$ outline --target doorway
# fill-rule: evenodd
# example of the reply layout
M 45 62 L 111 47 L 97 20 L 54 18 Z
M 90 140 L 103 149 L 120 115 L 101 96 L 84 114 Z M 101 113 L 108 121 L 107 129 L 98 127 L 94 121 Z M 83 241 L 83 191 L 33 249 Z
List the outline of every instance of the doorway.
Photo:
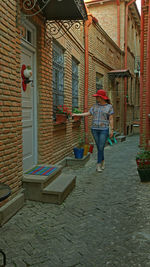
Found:
M 23 64 L 26 66 L 30 66 L 32 71 L 32 77 L 30 78 L 33 82 L 28 83 L 25 91 L 21 87 L 22 97 L 22 126 L 23 148 L 23 171 L 25 171 L 30 168 L 37 164 L 37 104 L 36 75 L 36 50 L 34 47 L 35 34 L 35 30 L 33 26 L 32 27 L 27 24 L 25 27 L 25 31 L 26 33 L 22 40 L 21 51 L 21 68 Z

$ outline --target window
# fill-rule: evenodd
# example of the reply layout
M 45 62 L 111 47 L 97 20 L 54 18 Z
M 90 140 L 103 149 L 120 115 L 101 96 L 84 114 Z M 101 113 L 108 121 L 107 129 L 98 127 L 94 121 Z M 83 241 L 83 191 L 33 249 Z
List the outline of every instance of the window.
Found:
M 101 90 L 99 89 L 103 89 L 103 75 L 99 73 L 96 73 L 96 91 Z
M 132 87 L 133 83 L 133 78 L 131 76 L 131 82 L 130 95 L 130 104 L 132 104 L 132 100 L 133 90 L 133 85 Z
M 72 109 L 77 108 L 78 108 L 78 86 L 79 82 L 78 71 L 78 63 L 73 57 L 72 60 Z
M 129 103 L 129 91 L 128 78 L 127 80 L 127 89 L 126 102 Z
M 119 96 L 119 82 L 116 82 L 116 96 Z
M 53 79 L 52 77 L 53 85 L 53 111 L 54 117 L 55 119 L 56 109 L 58 105 L 63 105 L 64 103 L 64 52 L 62 48 L 55 43 L 53 43 Z
M 140 105 L 140 84 L 138 80 L 137 84 L 138 82 L 138 90 L 137 88 L 138 94 L 138 105 Z
M 21 31 L 22 37 L 27 43 L 28 43 L 32 45 L 35 45 L 35 39 L 34 41 L 35 37 L 34 34 L 35 36 L 34 30 L 30 27 L 29 29 L 29 25 L 26 25 L 21 27 L 22 33 Z
M 32 32 L 29 30 L 27 30 L 26 37 L 28 42 L 32 44 Z

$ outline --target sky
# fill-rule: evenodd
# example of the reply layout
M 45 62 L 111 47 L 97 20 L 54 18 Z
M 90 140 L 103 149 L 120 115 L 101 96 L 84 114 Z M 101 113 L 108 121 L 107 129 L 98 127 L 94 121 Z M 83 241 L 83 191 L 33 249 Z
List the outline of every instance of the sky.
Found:
M 141 0 L 136 0 L 136 2 L 140 15 L 141 13 Z

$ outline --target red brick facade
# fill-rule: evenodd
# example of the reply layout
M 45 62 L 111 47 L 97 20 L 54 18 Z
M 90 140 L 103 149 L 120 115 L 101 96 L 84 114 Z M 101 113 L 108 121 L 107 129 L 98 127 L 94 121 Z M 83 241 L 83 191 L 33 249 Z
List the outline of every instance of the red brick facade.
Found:
M 23 168 L 22 164 L 23 156 L 23 151 L 22 116 L 21 71 L 21 36 L 19 31 L 20 25 L 17 15 L 20 11 L 17 6 L 15 0 L 9 0 L 6 5 L 4 0 L 0 5 L 0 27 L 1 31 L 0 52 L 1 56 L 0 73 L 0 127 L 1 131 L 0 140 L 0 181 L 10 185 L 12 192 L 10 199 L 16 196 L 20 191 L 22 187 Z M 64 124 L 57 124 L 53 119 L 53 100 L 52 67 L 52 39 L 46 43 L 44 18 L 40 15 L 29 20 L 36 28 L 37 33 L 36 46 L 36 66 L 37 71 L 36 75 L 37 87 L 37 137 L 37 160 L 36 164 L 54 164 L 61 160 L 71 153 L 74 147 L 78 142 L 80 131 L 84 131 L 84 120 L 81 124 L 70 119 Z M 123 132 L 123 97 L 124 79 L 119 78 L 111 82 L 108 76 L 108 72 L 114 69 L 123 69 L 124 53 L 94 19 L 88 30 L 88 41 L 89 47 L 88 58 L 89 62 L 88 85 L 88 110 L 96 100 L 92 96 L 96 91 L 96 79 L 97 75 L 101 75 L 103 80 L 103 88 L 106 89 L 114 107 L 115 111 L 115 117 L 114 124 L 116 130 L 121 133 Z M 84 28 L 83 23 L 78 30 L 75 27 L 57 41 L 64 51 L 64 102 L 72 111 L 72 56 L 79 62 L 79 85 L 78 89 L 79 97 L 79 109 L 84 111 L 85 67 L 85 55 Z M 90 124 L 91 122 L 89 118 L 89 137 L 90 135 Z M 6 9 L 8 20 L 5 19 Z M 133 60 L 131 55 L 131 61 L 133 66 Z
M 125 42 L 127 42 L 127 55 L 125 54 L 122 58 L 121 65 L 121 69 L 129 69 L 131 76 L 128 80 L 127 96 L 125 96 L 125 87 L 122 83 L 121 79 L 116 80 L 116 82 L 119 82 L 120 92 L 119 96 L 115 95 L 115 84 L 111 84 L 114 92 L 114 98 L 117 116 L 116 121 L 116 125 L 118 130 L 118 125 L 122 125 L 122 132 L 128 135 L 133 133 L 133 126 L 135 121 L 139 121 L 139 97 L 140 93 L 139 74 L 139 70 L 137 70 L 137 62 L 139 62 L 140 56 L 140 17 L 135 3 L 134 2 L 128 9 L 127 36 L 125 36 L 125 28 L 126 6 L 126 1 L 119 1 L 119 13 L 118 15 L 117 1 L 113 2 L 114 1 L 88 0 L 85 1 L 89 11 L 97 18 L 99 23 L 102 27 L 117 45 L 120 46 L 121 51 L 126 53 L 125 50 Z M 125 102 L 124 98 L 126 97 L 127 101 L 126 114 L 126 120 L 123 115 L 125 107 Z M 111 49 L 109 49 L 109 55 L 113 56 Z M 125 64 L 125 57 L 127 57 L 127 64 Z M 120 110 L 121 108 L 121 117 L 119 117 Z M 119 41 L 118 38 L 118 28 L 119 30 Z M 125 119 L 124 126 L 124 128 L 122 124 Z M 115 66 L 111 67 L 115 70 Z M 119 20 L 117 19 L 119 15 Z
M 149 64 L 149 54 L 150 38 L 148 35 L 150 25 L 149 8 L 149 1 L 142 1 L 142 11 L 141 18 L 142 22 L 141 25 L 141 94 L 141 98 L 140 102 L 141 106 L 141 114 L 140 119 L 141 123 L 140 132 L 140 143 L 141 147 L 143 147 L 149 150 L 150 150 L 150 114 L 150 83 L 148 82 L 149 76 L 148 66 Z
M 0 5 L 0 27 L 1 31 L 0 52 L 0 133 L 0 181 L 6 183 L 11 186 L 12 192 L 12 197 L 18 193 L 21 188 L 22 170 L 22 143 L 21 102 L 20 79 L 20 40 L 18 28 L 16 28 L 16 0 L 12 0 L 10 1 L 2 1 Z M 7 15 L 7 21 L 6 18 L 6 13 Z

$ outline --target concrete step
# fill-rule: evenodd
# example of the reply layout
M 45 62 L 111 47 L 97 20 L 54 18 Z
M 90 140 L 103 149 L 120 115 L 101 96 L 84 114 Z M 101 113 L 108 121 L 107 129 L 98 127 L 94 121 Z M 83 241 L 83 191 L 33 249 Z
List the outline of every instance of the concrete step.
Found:
M 84 157 L 80 159 L 75 158 L 74 155 L 71 157 L 67 157 L 66 160 L 66 166 L 75 167 L 75 168 L 78 167 L 84 167 L 85 164 L 89 161 L 90 157 L 90 153 L 89 152 L 86 156 L 82 156 Z
M 28 171 L 25 172 L 23 176 L 23 187 L 25 190 L 25 199 L 39 201 L 43 200 L 42 199 L 42 190 L 54 180 L 55 180 L 57 176 L 61 174 L 62 168 L 61 166 L 45 165 L 43 166 L 46 167 L 56 167 L 56 171 L 55 169 L 51 174 L 47 175 L 41 175 L 31 174 L 27 174 Z
M 42 202 L 52 203 L 57 204 L 61 204 L 68 195 L 73 189 L 75 186 L 76 180 L 76 176 L 72 176 L 65 174 L 61 174 L 51 183 L 45 188 L 43 189 L 42 194 Z
M 126 140 L 126 136 L 122 135 L 123 136 L 117 136 L 116 138 L 118 142 L 122 142 Z

